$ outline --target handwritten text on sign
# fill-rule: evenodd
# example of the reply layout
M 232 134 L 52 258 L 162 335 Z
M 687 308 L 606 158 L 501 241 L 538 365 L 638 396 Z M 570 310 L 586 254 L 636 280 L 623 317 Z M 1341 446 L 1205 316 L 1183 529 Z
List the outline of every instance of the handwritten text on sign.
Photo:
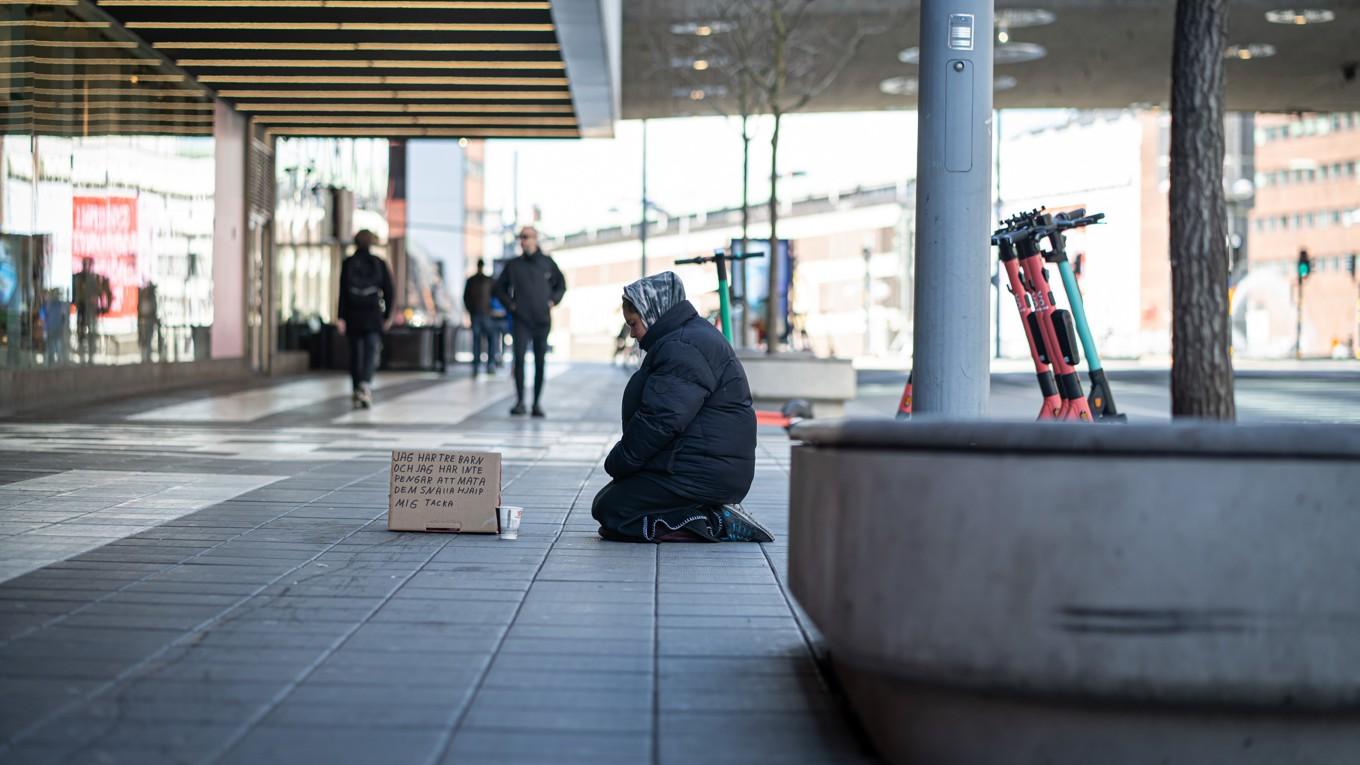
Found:
M 496 490 L 495 482 L 498 476 L 489 473 L 486 455 L 396 451 L 393 455 L 391 490 L 393 507 L 414 509 L 429 508 L 454 508 L 467 503 L 462 498 L 480 498 Z

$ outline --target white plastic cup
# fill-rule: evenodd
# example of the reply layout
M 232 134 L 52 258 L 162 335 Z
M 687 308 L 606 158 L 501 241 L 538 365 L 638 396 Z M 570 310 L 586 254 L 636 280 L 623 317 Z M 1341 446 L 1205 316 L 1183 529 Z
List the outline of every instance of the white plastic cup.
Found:
M 500 506 L 498 510 L 499 518 L 500 538 L 504 540 L 514 540 L 518 538 L 518 531 L 522 518 L 523 508 L 518 506 Z

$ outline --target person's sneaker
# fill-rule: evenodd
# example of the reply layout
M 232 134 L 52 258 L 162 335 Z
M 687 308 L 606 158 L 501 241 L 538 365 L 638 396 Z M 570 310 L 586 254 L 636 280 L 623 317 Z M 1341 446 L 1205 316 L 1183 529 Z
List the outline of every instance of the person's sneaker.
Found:
M 360 407 L 366 409 L 370 408 L 372 405 L 372 393 L 371 389 L 365 387 L 360 390 L 358 394 L 358 402 Z
M 526 408 L 522 402 L 517 402 L 515 406 L 510 410 L 510 414 L 514 416 L 523 416 L 526 412 Z
M 542 408 L 538 405 L 534 405 L 531 413 L 532 417 L 539 418 L 545 418 L 546 414 Z
M 357 390 L 352 393 L 351 402 L 352 408 L 356 410 L 362 408 L 361 396 L 360 392 Z
M 767 543 L 775 541 L 773 535 L 742 508 L 740 504 L 727 504 L 722 506 L 718 514 L 719 525 L 718 536 L 719 541 L 728 542 L 748 542 Z

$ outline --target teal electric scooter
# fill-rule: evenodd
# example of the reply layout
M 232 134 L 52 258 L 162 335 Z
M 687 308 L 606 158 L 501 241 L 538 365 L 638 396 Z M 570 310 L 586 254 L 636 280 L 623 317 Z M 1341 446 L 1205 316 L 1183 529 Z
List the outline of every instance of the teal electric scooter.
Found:
M 1087 399 L 1093 417 L 1097 420 L 1126 421 L 1126 415 L 1118 413 L 1096 345 L 1090 330 L 1080 289 L 1066 253 L 1064 231 L 1097 223 L 1105 217 L 1102 212 L 1086 216 L 1084 208 L 1051 216 L 1046 214 L 1035 217 L 1036 232 L 1048 239 L 1050 250 L 1043 252 L 1045 262 L 1056 263 L 1066 293 L 1082 348 L 1087 357 L 1090 391 Z

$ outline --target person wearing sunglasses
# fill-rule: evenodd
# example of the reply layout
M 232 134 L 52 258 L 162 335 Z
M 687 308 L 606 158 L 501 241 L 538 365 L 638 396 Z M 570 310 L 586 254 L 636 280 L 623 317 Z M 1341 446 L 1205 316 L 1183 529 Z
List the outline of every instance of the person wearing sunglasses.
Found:
M 537 229 L 526 225 L 519 234 L 518 239 L 522 255 L 506 263 L 494 286 L 493 294 L 511 314 L 514 361 L 513 374 L 516 391 L 516 403 L 510 413 L 517 416 L 526 414 L 524 371 L 525 355 L 532 344 L 535 364 L 534 394 L 532 416 L 545 417 L 541 404 L 551 321 L 551 309 L 560 303 L 566 291 L 565 279 L 556 263 L 539 248 Z

